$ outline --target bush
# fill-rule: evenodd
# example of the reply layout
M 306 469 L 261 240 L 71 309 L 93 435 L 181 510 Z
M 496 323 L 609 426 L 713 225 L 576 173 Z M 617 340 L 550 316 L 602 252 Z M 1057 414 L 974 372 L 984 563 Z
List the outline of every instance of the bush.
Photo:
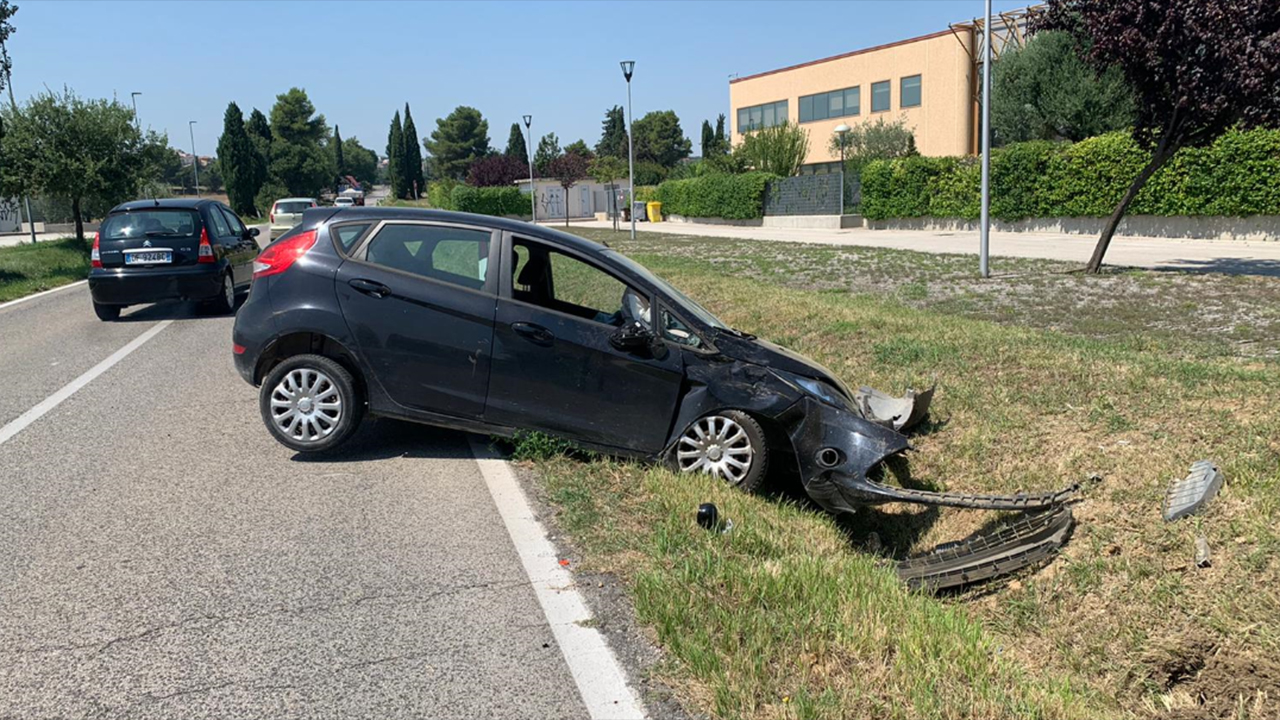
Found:
M 658 185 L 641 185 L 635 187 L 635 201 L 648 202 L 658 200 Z
M 728 219 L 753 219 L 762 217 L 764 196 L 767 182 L 777 176 L 768 173 L 752 172 L 734 175 L 714 173 L 695 178 L 663 182 L 657 189 L 656 199 L 663 204 L 663 213 L 692 217 L 716 217 Z
M 1073 144 L 1034 141 L 1018 143 L 993 151 L 991 173 L 992 217 L 1008 221 L 1034 217 L 1107 217 L 1149 158 L 1127 131 L 1101 135 Z M 1130 214 L 1242 216 L 1280 214 L 1280 130 L 1229 131 L 1208 147 L 1182 149 L 1145 185 L 1130 209 Z M 975 158 L 909 158 L 871 162 L 862 174 L 862 213 L 871 220 L 930 216 L 974 219 L 979 214 L 980 168 Z
M 656 185 L 664 181 L 669 173 L 668 169 L 661 165 L 654 162 L 642 162 L 635 163 L 635 175 L 634 180 L 637 185 Z
M 449 179 L 442 179 L 429 182 L 426 197 L 429 205 L 434 208 L 444 210 L 454 210 L 452 195 L 454 189 L 461 184 L 455 180 Z
M 255 199 L 255 205 L 258 211 L 264 215 L 269 214 L 275 201 L 283 198 L 292 197 L 287 188 L 281 184 L 276 182 L 268 181 L 259 191 Z
M 452 209 L 457 211 L 488 215 L 501 216 L 515 215 L 520 216 L 530 214 L 530 198 L 514 187 L 488 187 L 476 188 L 465 185 L 457 185 L 452 189 L 451 200 Z

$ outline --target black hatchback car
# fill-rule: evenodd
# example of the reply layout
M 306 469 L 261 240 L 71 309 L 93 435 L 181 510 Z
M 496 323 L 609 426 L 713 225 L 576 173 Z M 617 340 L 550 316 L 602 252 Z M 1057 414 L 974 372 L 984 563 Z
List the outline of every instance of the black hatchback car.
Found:
M 237 294 L 247 290 L 252 278 L 253 263 L 258 254 L 257 228 L 247 229 L 237 215 L 222 203 L 207 199 L 163 199 L 129 202 L 112 209 L 95 233 L 88 281 L 95 313 L 101 320 L 117 320 L 123 307 L 172 299 L 199 301 L 204 309 L 220 314 L 233 311 Z
M 760 486 L 772 457 L 780 453 L 797 469 L 810 496 L 829 511 L 846 512 L 861 504 L 897 501 L 1014 510 L 1048 508 L 1062 501 L 1062 493 L 1004 496 L 938 493 L 882 485 L 866 475 L 885 458 L 909 448 L 904 432 L 925 414 L 932 391 L 896 399 L 867 388 L 851 391 L 825 368 L 797 354 L 727 326 L 708 311 L 642 266 L 604 245 L 544 227 L 486 216 L 392 207 L 307 210 L 300 224 L 265 249 L 257 261 L 250 295 L 237 316 L 233 332 L 234 365 L 247 382 L 260 387 L 260 411 L 267 428 L 280 443 L 300 452 L 331 450 L 346 441 L 367 413 L 503 436 L 529 429 L 565 437 L 583 446 L 617 455 L 663 458 L 681 471 L 710 473 L 747 490 Z

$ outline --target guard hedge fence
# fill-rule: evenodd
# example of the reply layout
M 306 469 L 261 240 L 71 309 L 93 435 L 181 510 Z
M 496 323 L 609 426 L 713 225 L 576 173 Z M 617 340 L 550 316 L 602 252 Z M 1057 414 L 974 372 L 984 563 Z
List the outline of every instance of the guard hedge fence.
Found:
M 487 187 L 474 187 L 448 180 L 432 182 L 428 187 L 427 198 L 431 207 L 446 210 L 498 216 L 526 216 L 530 214 L 530 201 L 528 195 L 521 193 L 518 188 L 501 186 Z
M 1008 221 L 1034 217 L 1108 217 L 1150 156 L 1125 131 L 1098 136 L 1074 144 L 1037 141 L 1012 144 L 992 152 L 991 181 L 991 212 L 993 217 Z M 1280 129 L 1229 131 L 1208 147 L 1182 149 L 1148 181 L 1128 212 L 1134 215 L 1183 216 L 1193 215 L 1220 216 L 1280 215 Z M 980 212 L 980 164 L 978 158 L 932 157 L 915 156 L 871 163 L 862 172 L 862 215 L 873 220 L 922 217 L 976 219 Z
M 763 216 L 764 197 L 768 181 L 777 176 L 759 171 L 740 174 L 714 173 L 687 179 L 662 182 L 658 187 L 655 198 L 663 204 L 663 214 L 676 214 L 688 217 L 713 217 L 729 219 L 755 219 Z

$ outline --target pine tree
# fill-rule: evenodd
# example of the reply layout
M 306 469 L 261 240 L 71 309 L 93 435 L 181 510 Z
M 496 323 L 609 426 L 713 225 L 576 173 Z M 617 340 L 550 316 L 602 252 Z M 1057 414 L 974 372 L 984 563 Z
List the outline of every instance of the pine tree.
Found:
M 701 129 L 701 152 L 703 158 L 708 158 L 715 154 L 717 149 L 716 145 L 714 132 L 709 121 L 704 120 Z
M 717 154 L 723 155 L 729 153 L 731 149 L 729 140 L 725 131 L 726 116 L 723 113 L 718 116 L 715 128 L 714 136 Z
M 404 147 L 403 164 L 404 190 L 406 197 L 414 197 L 419 196 L 425 191 L 422 164 L 422 147 L 410 111 L 408 103 L 406 103 L 402 137 Z
M 545 176 L 548 170 L 550 163 L 562 154 L 558 139 L 555 133 L 548 133 L 541 138 L 534 156 L 534 164 L 540 176 Z
M 596 147 L 596 155 L 602 157 L 616 157 L 624 159 L 628 158 L 628 141 L 624 111 L 621 106 L 616 106 L 606 111 L 605 119 L 602 124 L 602 136 Z
M 261 165 L 258 161 L 257 154 L 245 126 L 243 115 L 236 103 L 231 102 L 224 115 L 224 128 L 217 146 L 217 155 L 230 205 L 237 214 L 244 216 L 255 215 L 254 200 L 261 183 L 259 176 Z
M 446 117 L 437 119 L 437 128 L 431 132 L 430 138 L 422 142 L 431 155 L 434 175 L 459 180 L 465 179 L 471 163 L 491 153 L 488 132 L 488 123 L 477 109 L 460 105 Z
M 344 176 L 348 174 L 344 153 L 342 139 L 340 133 L 339 126 L 335 125 L 334 138 L 335 165 L 338 176 Z
M 402 171 L 404 149 L 403 136 L 399 111 L 397 110 L 392 121 L 387 142 L 388 174 L 391 195 L 396 198 L 404 198 L 404 179 Z
M 504 154 L 510 157 L 516 157 L 527 163 L 528 159 L 528 150 L 523 133 L 518 123 L 512 123 L 509 139 Z

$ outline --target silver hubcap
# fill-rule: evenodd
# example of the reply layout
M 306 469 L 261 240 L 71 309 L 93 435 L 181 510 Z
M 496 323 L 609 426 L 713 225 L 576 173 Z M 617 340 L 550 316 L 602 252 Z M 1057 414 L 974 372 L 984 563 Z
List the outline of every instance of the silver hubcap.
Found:
M 676 452 L 679 469 L 684 472 L 702 471 L 735 484 L 742 482 L 752 466 L 754 451 L 749 437 L 741 425 L 727 417 L 715 415 L 702 418 L 692 425 L 682 436 L 677 444 Z
M 234 307 L 235 295 L 234 288 L 234 284 L 230 275 L 224 276 L 224 294 L 226 302 L 229 307 Z
M 272 391 L 270 402 L 272 421 L 281 432 L 294 440 L 304 442 L 319 442 L 335 430 L 343 414 L 342 400 L 337 387 L 329 377 L 318 370 L 307 368 L 298 368 L 287 373 Z

